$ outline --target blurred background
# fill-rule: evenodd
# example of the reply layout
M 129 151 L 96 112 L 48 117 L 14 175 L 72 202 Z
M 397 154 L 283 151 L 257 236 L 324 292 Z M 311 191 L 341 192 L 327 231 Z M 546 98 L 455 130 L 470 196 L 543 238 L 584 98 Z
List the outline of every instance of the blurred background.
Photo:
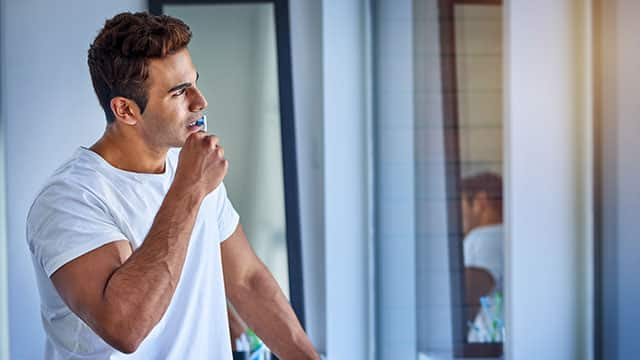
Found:
M 296 293 L 312 343 L 329 359 L 572 359 L 581 360 L 638 359 L 640 347 L 635 335 L 640 331 L 640 290 L 634 278 L 640 271 L 640 222 L 635 219 L 640 211 L 640 163 L 634 158 L 640 149 L 640 103 L 633 94 L 640 93 L 638 22 L 640 3 L 634 0 L 330 0 L 212 1 L 195 6 L 185 1 L 0 0 L 0 359 L 42 359 L 44 344 L 39 298 L 24 230 L 27 211 L 44 180 L 79 146 L 90 146 L 101 136 L 106 121 L 92 88 L 86 61 L 88 47 L 106 20 L 121 11 L 147 11 L 153 3 L 189 24 L 195 35 L 189 48 L 200 73 L 199 85 L 209 102 L 208 131 L 220 135 L 232 167 L 225 182 L 253 246 L 288 295 Z M 282 111 L 283 103 L 293 105 L 291 114 Z M 290 40 L 290 48 L 282 47 L 282 36 Z

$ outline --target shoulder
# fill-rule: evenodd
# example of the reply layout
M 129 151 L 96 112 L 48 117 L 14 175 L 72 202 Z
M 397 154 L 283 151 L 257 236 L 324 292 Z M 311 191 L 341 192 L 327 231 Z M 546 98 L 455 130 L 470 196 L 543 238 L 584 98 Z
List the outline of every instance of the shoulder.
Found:
M 45 183 L 35 196 L 27 214 L 27 226 L 33 225 L 35 221 L 40 221 L 52 210 L 62 210 L 66 212 L 76 210 L 80 211 L 92 207 L 96 207 L 102 210 L 106 210 L 103 199 L 108 198 L 113 186 L 109 180 L 97 169 L 74 159 L 61 165 Z
M 504 241 L 503 231 L 502 230 L 502 225 L 492 225 L 490 226 L 485 226 L 474 229 L 469 233 L 465 239 L 465 245 L 471 249 L 481 249 L 486 250 L 498 248 L 501 248 Z

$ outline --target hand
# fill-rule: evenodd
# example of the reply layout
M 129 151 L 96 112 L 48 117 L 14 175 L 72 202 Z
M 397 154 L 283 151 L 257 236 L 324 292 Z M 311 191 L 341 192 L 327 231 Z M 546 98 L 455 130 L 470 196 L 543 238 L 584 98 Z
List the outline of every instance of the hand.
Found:
M 174 182 L 181 186 L 185 186 L 188 191 L 194 191 L 203 197 L 215 190 L 225 177 L 228 167 L 228 162 L 224 157 L 224 149 L 220 146 L 218 137 L 214 135 L 209 135 L 203 132 L 197 132 L 190 135 L 183 146 L 180 155 L 179 162 Z

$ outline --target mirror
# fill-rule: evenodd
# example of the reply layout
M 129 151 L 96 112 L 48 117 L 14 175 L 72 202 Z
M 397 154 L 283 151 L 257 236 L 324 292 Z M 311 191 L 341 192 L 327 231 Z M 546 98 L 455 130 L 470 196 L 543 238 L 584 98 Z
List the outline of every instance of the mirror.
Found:
M 503 206 L 502 163 L 503 156 L 502 141 L 502 8 L 500 0 L 439 0 L 441 57 L 446 149 L 449 249 L 452 279 L 452 308 L 454 349 L 457 357 L 498 357 L 502 355 L 502 342 L 504 338 L 504 243 L 502 211 Z
M 225 183 L 230 198 L 239 214 L 245 231 L 254 250 L 272 273 L 290 301 L 298 317 L 304 326 L 296 164 L 288 28 L 288 10 L 286 1 L 150 1 L 151 13 L 175 16 L 189 25 L 193 33 L 189 49 L 199 74 L 198 86 L 208 100 L 207 117 L 207 131 L 219 136 L 230 164 Z

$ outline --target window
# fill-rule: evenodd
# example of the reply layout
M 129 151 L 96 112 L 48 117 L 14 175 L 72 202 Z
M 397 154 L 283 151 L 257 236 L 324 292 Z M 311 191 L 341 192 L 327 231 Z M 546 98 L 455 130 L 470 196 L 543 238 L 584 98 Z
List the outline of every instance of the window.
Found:
M 379 1 L 374 12 L 374 61 L 376 150 L 377 236 L 377 337 L 379 358 L 444 357 L 501 357 L 504 323 L 502 205 L 502 7 L 499 1 L 414 0 L 397 2 Z

